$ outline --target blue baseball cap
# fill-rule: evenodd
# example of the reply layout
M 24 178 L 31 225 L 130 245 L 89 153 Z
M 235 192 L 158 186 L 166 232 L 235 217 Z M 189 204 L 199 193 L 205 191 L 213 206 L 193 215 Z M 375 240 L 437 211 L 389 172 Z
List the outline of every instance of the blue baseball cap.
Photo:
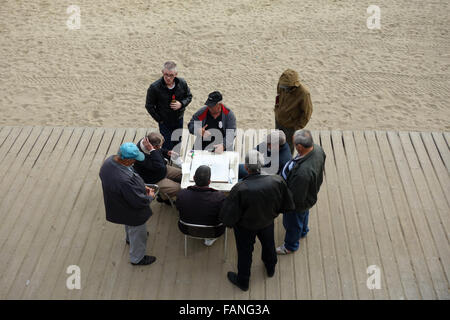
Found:
M 126 142 L 128 143 L 124 143 L 120 146 L 119 153 L 120 157 L 123 159 L 134 159 L 138 161 L 142 161 L 145 159 L 145 155 L 141 152 L 135 144 L 130 142 Z

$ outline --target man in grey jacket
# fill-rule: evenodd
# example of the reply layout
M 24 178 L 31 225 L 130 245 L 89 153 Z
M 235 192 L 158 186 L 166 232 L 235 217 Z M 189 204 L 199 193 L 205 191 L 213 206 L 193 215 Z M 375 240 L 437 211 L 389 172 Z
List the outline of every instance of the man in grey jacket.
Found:
M 295 204 L 295 208 L 293 212 L 284 212 L 283 217 L 283 225 L 286 231 L 284 243 L 276 249 L 278 254 L 286 254 L 294 252 L 299 248 L 299 239 L 305 237 L 309 230 L 308 227 L 309 209 L 314 206 L 317 201 L 317 195 L 323 180 L 323 173 L 326 156 L 322 148 L 318 145 L 314 144 L 310 130 L 296 130 L 293 136 L 293 142 L 298 153 L 299 154 L 286 164 L 281 173 L 282 177 L 286 180 L 288 187 L 292 193 L 293 199 Z
M 200 108 L 192 117 L 188 125 L 189 132 L 197 137 L 194 145 L 194 149 L 208 150 L 220 153 L 224 151 L 229 151 L 233 150 L 233 144 L 236 133 L 236 119 L 234 113 L 222 103 L 222 95 L 219 91 L 215 91 L 210 93 L 204 107 Z
M 152 212 L 149 206 L 155 195 L 154 191 L 145 185 L 141 177 L 133 171 L 132 166 L 135 161 L 143 161 L 145 158 L 134 143 L 129 142 L 121 145 L 117 155 L 113 155 L 106 159 L 101 167 L 99 175 L 102 182 L 104 201 L 107 221 L 114 223 L 125 225 L 126 237 L 126 242 L 130 244 L 130 249 L 129 251 L 131 264 L 136 265 L 148 265 L 154 262 L 156 258 L 152 256 L 145 255 L 148 234 L 146 230 L 146 222 L 152 214 Z

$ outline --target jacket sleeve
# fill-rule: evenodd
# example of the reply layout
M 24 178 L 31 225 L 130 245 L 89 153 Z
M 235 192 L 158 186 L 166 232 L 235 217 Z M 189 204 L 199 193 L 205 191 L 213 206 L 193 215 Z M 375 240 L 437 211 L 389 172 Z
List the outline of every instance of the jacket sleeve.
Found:
M 292 177 L 288 177 L 288 185 L 292 193 L 292 195 L 295 205 L 295 209 L 301 209 L 305 207 L 306 202 L 309 190 L 310 178 L 303 174 L 299 173 L 297 174 L 293 174 Z
M 286 182 L 283 180 L 281 180 L 281 190 L 282 198 L 281 207 L 278 212 L 282 212 L 284 213 L 289 212 L 295 210 L 295 206 L 291 192 L 287 186 Z
M 133 176 L 128 182 L 121 185 L 121 193 L 123 197 L 130 207 L 134 208 L 139 209 L 149 206 L 150 203 L 153 198 L 151 196 L 147 196 L 145 192 L 145 186 L 138 183 L 138 180 Z
M 233 144 L 236 134 L 236 119 L 234 114 L 230 109 L 230 111 L 227 118 L 227 124 L 226 128 L 225 135 L 223 142 L 225 149 L 225 150 L 229 151 L 233 150 Z M 232 131 L 232 134 L 229 134 L 230 131 Z
M 240 207 L 240 195 L 237 188 L 233 188 L 227 198 L 224 200 L 219 216 L 219 218 L 226 227 L 231 227 L 235 226 L 240 219 L 242 214 Z
M 180 101 L 180 103 L 182 104 L 182 108 L 181 106 L 180 110 L 185 110 L 185 109 L 189 104 L 192 100 L 192 95 L 189 87 L 185 81 L 184 84 L 184 88 L 186 93 L 185 98 Z
M 197 121 L 201 121 L 198 118 L 198 112 L 199 114 L 198 110 L 192 117 L 188 124 L 188 129 L 190 133 L 196 136 L 198 135 L 198 134 L 194 132 L 194 122 Z
M 310 96 L 310 92 L 306 93 L 303 99 L 301 100 L 300 107 L 302 111 L 303 115 L 299 122 L 299 129 L 306 127 L 306 126 L 310 119 L 312 114 L 312 102 Z
M 145 108 L 155 121 L 159 123 L 161 121 L 161 117 L 158 112 L 156 106 L 156 93 L 155 89 L 151 86 L 150 86 L 147 91 L 146 102 Z

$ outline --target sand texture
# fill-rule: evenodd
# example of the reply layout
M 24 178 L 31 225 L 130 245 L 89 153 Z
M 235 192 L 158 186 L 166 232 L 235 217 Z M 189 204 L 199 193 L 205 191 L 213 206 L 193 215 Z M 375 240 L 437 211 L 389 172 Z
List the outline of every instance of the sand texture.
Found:
M 270 128 L 274 126 L 273 107 L 277 81 L 281 73 L 288 68 L 297 69 L 303 83 L 310 89 L 314 110 L 308 128 L 313 129 L 364 129 L 442 131 L 450 131 L 450 9 L 449 1 L 385 0 L 375 1 L 381 9 L 381 30 L 369 30 L 366 25 L 368 1 L 342 0 L 272 0 L 211 1 L 205 0 L 165 1 L 13 1 L 2 1 L 0 8 L 0 125 L 100 126 L 109 127 L 156 127 L 144 107 L 148 85 L 160 77 L 163 61 L 171 59 L 178 63 L 180 76 L 187 80 L 194 97 L 185 114 L 185 124 L 204 102 L 209 92 L 219 89 L 223 94 L 225 103 L 235 112 L 239 128 Z M 81 8 L 81 30 L 71 30 L 66 27 L 67 7 L 75 3 Z

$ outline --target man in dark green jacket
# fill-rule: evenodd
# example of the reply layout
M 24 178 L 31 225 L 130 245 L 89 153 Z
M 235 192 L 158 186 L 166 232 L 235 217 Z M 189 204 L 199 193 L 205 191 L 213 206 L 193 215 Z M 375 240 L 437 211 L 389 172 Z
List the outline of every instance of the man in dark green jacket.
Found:
M 298 130 L 294 133 L 293 142 L 298 153 L 297 156 L 286 164 L 281 173 L 282 177 L 286 180 L 288 187 L 292 193 L 295 206 L 294 212 L 285 212 L 283 215 L 283 222 L 286 232 L 284 243 L 276 249 L 278 254 L 287 254 L 298 250 L 300 238 L 305 237 L 309 230 L 308 225 L 309 209 L 314 206 L 317 201 L 317 195 L 323 180 L 323 173 L 326 156 L 322 148 L 318 145 L 314 144 L 310 130 Z

